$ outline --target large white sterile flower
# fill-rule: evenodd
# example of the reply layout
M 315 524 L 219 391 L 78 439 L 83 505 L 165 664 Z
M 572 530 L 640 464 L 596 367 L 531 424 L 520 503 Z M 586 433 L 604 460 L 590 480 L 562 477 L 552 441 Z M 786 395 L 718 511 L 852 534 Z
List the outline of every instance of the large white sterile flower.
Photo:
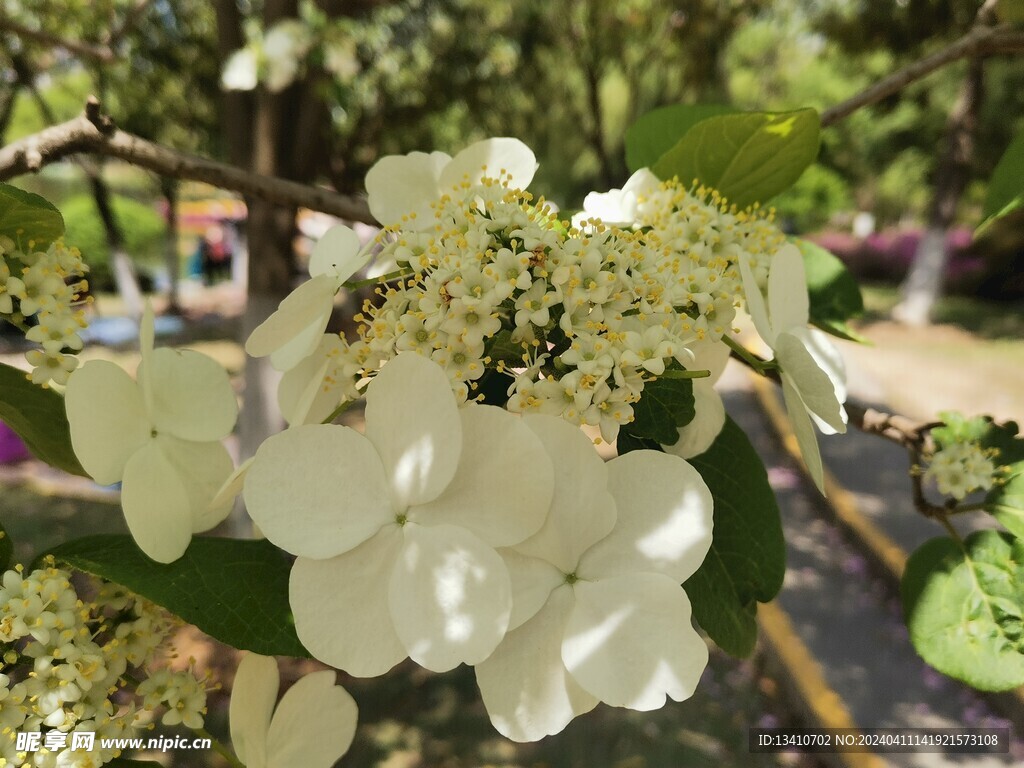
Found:
M 290 578 L 290 599 L 300 640 L 316 658 L 357 676 L 376 676 L 408 656 L 430 670 L 446 671 L 461 663 L 476 663 L 489 656 L 506 632 L 512 605 L 508 571 L 494 547 L 515 545 L 535 533 L 543 524 L 554 486 L 551 462 L 537 437 L 519 418 L 499 408 L 474 404 L 458 409 L 446 372 L 429 360 L 412 352 L 400 354 L 385 365 L 367 389 L 365 436 L 345 426 L 298 425 L 264 442 L 246 477 L 244 495 L 249 512 L 269 540 L 298 557 Z
M 305 282 L 287 296 L 272 315 L 252 332 L 245 345 L 246 352 L 253 357 L 269 356 L 273 367 L 280 371 L 286 371 L 294 367 L 315 351 L 328 324 L 333 308 L 334 297 L 344 282 L 369 261 L 371 250 L 362 248 L 357 233 L 342 225 L 336 225 L 327 231 L 314 247 L 309 264 L 310 280 Z
M 335 684 L 336 672 L 320 671 L 307 674 L 290 687 L 275 708 L 279 686 L 278 664 L 273 658 L 247 653 L 239 664 L 232 689 L 229 711 L 231 740 L 237 757 L 249 768 L 330 768 L 349 749 L 355 734 L 358 713 L 356 703 L 341 686 Z
M 740 266 L 748 311 L 760 336 L 772 349 L 780 367 L 784 400 L 806 465 L 819 489 L 824 492 L 822 462 L 812 422 L 825 434 L 845 433 L 847 417 L 843 404 L 846 398 L 845 369 L 841 355 L 822 332 L 809 328 L 809 299 L 802 256 L 796 246 L 788 243 L 772 258 L 769 270 L 766 304 L 749 264 L 741 257 Z
M 232 431 L 237 415 L 237 401 L 224 368 L 211 358 L 190 350 L 154 349 L 154 322 L 151 308 L 147 307 L 140 332 L 141 360 L 135 381 L 117 365 L 107 361 L 89 361 L 72 375 L 67 386 L 65 400 L 73 447 L 84 469 L 101 485 L 123 481 L 122 505 L 128 526 L 139 547 L 154 560 L 170 563 L 182 555 L 194 533 L 208 530 L 223 520 L 231 508 L 230 502 L 214 505 L 210 503 L 233 469 L 233 462 L 220 441 Z
M 383 157 L 370 169 L 365 178 L 369 208 L 377 220 L 386 226 L 403 222 L 414 229 L 422 229 L 433 225 L 432 204 L 461 186 L 478 184 L 483 178 L 500 179 L 509 186 L 524 189 L 529 185 L 537 168 L 535 154 L 518 139 L 501 137 L 476 142 L 452 157 L 442 152 L 417 152 Z
M 572 220 L 573 225 L 579 227 L 592 218 L 599 219 L 605 224 L 619 226 L 631 226 L 639 220 L 639 207 L 643 198 L 659 187 L 660 181 L 648 168 L 641 168 L 632 175 L 621 189 L 613 189 L 603 193 L 591 192 L 585 197 L 583 210 L 575 215 Z
M 576 716 L 591 710 L 598 702 L 644 711 L 662 707 L 667 696 L 678 701 L 691 696 L 709 657 L 706 646 L 692 626 L 690 603 L 680 584 L 700 566 L 711 544 L 712 498 L 700 475 L 684 460 L 655 451 L 636 451 L 604 464 L 580 430 L 557 418 L 530 415 L 525 422 L 537 433 L 554 462 L 556 482 L 551 508 L 543 529 L 522 544 L 502 551 L 512 577 L 515 605 L 509 633 L 490 657 L 476 666 L 477 679 L 492 722 L 501 733 L 515 741 L 531 741 L 559 732 Z

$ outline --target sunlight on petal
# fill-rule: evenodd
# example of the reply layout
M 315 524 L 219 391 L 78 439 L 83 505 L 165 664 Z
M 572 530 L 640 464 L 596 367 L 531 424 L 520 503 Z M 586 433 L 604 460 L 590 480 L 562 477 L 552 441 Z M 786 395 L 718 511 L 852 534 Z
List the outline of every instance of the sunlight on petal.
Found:
M 461 663 L 477 664 L 491 654 L 506 632 L 511 611 L 511 587 L 508 573 L 501 558 L 489 547 L 467 531 L 455 526 L 422 526 L 410 523 L 404 527 L 405 543 L 389 585 L 389 599 L 396 630 L 413 660 L 430 670 L 438 672 L 448 671 Z
M 699 473 L 686 461 L 662 452 L 643 450 L 631 452 L 608 463 L 609 488 L 618 508 L 617 522 L 612 532 L 582 556 L 577 573 L 582 580 L 636 572 L 662 573 L 680 584 L 696 571 L 706 556 L 712 540 L 713 498 Z
M 660 708 L 668 697 L 680 702 L 692 695 L 708 660 L 707 647 L 691 624 L 691 608 L 685 592 L 669 577 L 647 573 L 637 573 L 594 582 L 578 582 L 574 587 L 576 601 L 566 626 L 561 656 L 571 675 L 586 690 L 608 704 L 644 711 Z
M 566 622 L 574 602 L 573 590 L 564 585 L 552 593 L 547 602 L 532 619 L 507 635 L 493 654 L 484 662 L 476 666 L 476 677 L 486 709 L 496 730 L 513 741 L 528 742 L 561 732 L 572 719 L 593 709 L 599 700 L 584 690 L 568 673 L 562 660 L 561 648 Z

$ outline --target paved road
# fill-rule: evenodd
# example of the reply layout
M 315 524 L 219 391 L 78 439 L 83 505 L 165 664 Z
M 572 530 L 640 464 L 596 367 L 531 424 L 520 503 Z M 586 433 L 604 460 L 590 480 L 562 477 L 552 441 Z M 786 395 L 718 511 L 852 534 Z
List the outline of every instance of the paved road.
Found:
M 787 543 L 787 575 L 778 603 L 787 613 L 797 635 L 820 663 L 827 683 L 838 693 L 858 727 L 914 727 L 1011 726 L 975 693 L 925 666 L 912 649 L 900 616 L 900 604 L 889 579 L 875 571 L 868 557 L 840 530 L 819 495 L 778 441 L 753 393 L 745 370 L 732 368 L 723 380 L 727 411 L 743 427 L 765 461 L 781 507 Z M 824 460 L 842 484 L 855 493 L 859 508 L 908 551 L 942 531 L 915 513 L 910 502 L 906 453 L 876 437 L 853 433 L 822 440 Z M 1024 759 L 1024 740 L 1018 727 L 1010 755 L 888 754 L 881 757 L 891 766 L 983 768 L 1017 765 Z

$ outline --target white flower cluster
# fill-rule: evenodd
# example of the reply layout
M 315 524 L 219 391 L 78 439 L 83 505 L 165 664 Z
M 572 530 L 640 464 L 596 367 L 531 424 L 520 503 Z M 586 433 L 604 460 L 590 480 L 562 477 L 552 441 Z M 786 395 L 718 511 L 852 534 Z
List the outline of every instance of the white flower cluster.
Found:
M 164 704 L 170 707 L 163 719 L 168 724 L 182 721 L 200 728 L 205 710 L 205 689 L 192 673 L 159 671 L 140 684 L 141 707 L 131 698 L 126 704 L 124 692 L 129 691 L 126 672 L 135 667 L 134 676 L 145 675 L 173 626 L 165 611 L 113 585 L 102 584 L 93 600 L 82 601 L 73 586 L 68 572 L 49 566 L 25 574 L 21 566 L 3 573 L 0 583 L 0 647 L 3 661 L 0 670 L 0 765 L 73 768 L 94 768 L 114 759 L 120 752 L 101 748 L 100 739 L 132 737 L 145 725 L 146 713 Z M 62 737 L 56 747 L 17 753 L 15 735 L 19 732 L 96 733 L 94 750 L 73 749 L 68 739 Z M 159 686 L 160 697 L 150 693 Z
M 699 186 L 691 190 L 677 180 L 661 181 L 645 168 L 630 177 L 623 189 L 587 195 L 583 212 L 573 218 L 574 224 L 586 229 L 598 229 L 602 225 L 625 226 L 642 230 L 656 255 L 645 266 L 643 274 L 661 312 L 681 311 L 693 318 L 692 330 L 701 339 L 708 336 L 717 341 L 729 330 L 737 307 L 743 301 L 744 287 L 739 268 L 742 261 L 753 270 L 759 286 L 764 286 L 772 257 L 786 242 L 784 234 L 773 223 L 774 213 L 756 208 L 741 210 L 729 205 L 716 190 Z
M 936 483 L 939 492 L 960 501 L 974 491 L 989 490 L 995 485 L 998 471 L 993 458 L 993 451 L 984 449 L 976 442 L 952 442 L 936 451 L 932 456 L 924 476 Z
M 457 402 L 446 371 L 423 356 L 404 351 L 388 361 L 367 388 L 365 434 L 337 425 L 297 425 L 263 443 L 246 477 L 244 495 L 250 514 L 270 541 L 298 557 L 290 577 L 290 599 L 299 638 L 316 658 L 357 676 L 379 676 L 407 657 L 438 673 L 464 663 L 478 666 L 478 680 L 494 725 L 508 737 L 525 742 L 561 731 L 570 720 L 599 702 L 646 711 L 691 695 L 707 660 L 707 650 L 691 625 L 689 601 L 680 585 L 701 563 L 711 543 L 712 498 L 700 475 L 682 459 L 653 451 L 638 451 L 604 464 L 583 433 L 560 418 L 544 415 L 516 416 L 493 406 Z
M 470 146 L 454 157 L 435 152 L 383 158 L 366 178 L 370 209 L 383 225 L 378 260 L 397 267 L 364 308 L 356 341 L 322 333 L 336 291 L 367 254 L 351 233 L 335 234 L 311 264 L 312 281 L 297 291 L 251 336 L 246 348 L 285 371 L 278 398 L 291 428 L 263 443 L 244 477 L 246 508 L 270 541 L 298 557 L 290 578 L 290 599 L 300 640 L 318 659 L 358 676 L 380 675 L 407 657 L 435 672 L 472 664 L 493 723 L 507 737 L 527 742 L 554 733 L 599 702 L 646 711 L 690 696 L 707 661 L 707 650 L 691 626 L 689 601 L 678 585 L 698 569 L 710 545 L 712 498 L 699 474 L 683 460 L 707 449 L 725 422 L 724 408 L 712 385 L 724 366 L 736 308 L 747 306 L 778 367 L 803 447 L 818 455 L 812 424 L 837 432 L 844 428 L 842 367 L 829 346 L 808 331 L 808 296 L 800 252 L 755 211 L 736 211 L 710 190 L 689 191 L 640 171 L 623 189 L 587 198 L 611 226 L 586 211 L 571 225 L 525 191 L 537 166 L 532 152 L 513 139 L 493 139 Z M 712 375 L 693 385 L 698 414 L 668 453 L 639 450 L 604 464 L 576 425 L 596 425 L 609 443 L 634 419 L 633 409 L 651 380 L 706 370 Z M 366 434 L 321 422 L 366 392 Z M 486 377 L 512 373 L 511 386 L 495 394 Z
M 397 353 L 414 350 L 444 368 L 460 401 L 474 396 L 488 370 L 514 373 L 507 407 L 514 412 L 557 415 L 576 425 L 598 426 L 605 441 L 614 442 L 620 428 L 634 420 L 633 405 L 641 398 L 645 383 L 671 369 L 695 369 L 694 347 L 721 342 L 743 300 L 742 259 L 761 274 L 785 239 L 774 226 L 750 213 L 723 209 L 713 191 L 697 190 L 707 203 L 675 184 L 657 182 L 639 209 L 636 231 L 606 226 L 593 219 L 581 221 L 581 230 L 559 220 L 552 208 L 523 190 L 536 168 L 531 151 L 514 140 L 497 139 L 472 145 L 454 158 L 439 153 L 383 158 L 367 177 L 371 209 L 385 224 L 378 261 L 395 263 L 403 271 L 397 284 L 378 289 L 380 300 L 365 305 L 357 341 L 328 336 L 285 376 L 279 399 L 290 424 L 321 421 L 342 401 L 359 398 L 361 385 Z M 282 326 L 299 291 L 250 339 L 249 352 L 280 357 L 307 335 L 305 320 Z
M 82 349 L 83 343 L 78 333 L 87 323 L 79 306 L 87 284 L 82 277 L 87 270 L 78 250 L 66 247 L 60 239 L 43 251 L 22 250 L 8 237 L 0 235 L 0 321 L 7 320 L 26 329 L 26 338 L 41 345 L 42 349 L 31 350 L 25 354 L 33 369 L 30 377 L 34 383 L 44 385 L 52 381 L 63 385 L 79 363 L 73 353 Z M 26 328 L 29 318 L 33 318 L 34 324 Z
M 843 359 L 822 332 L 809 328 L 809 299 L 802 257 L 797 247 L 787 243 L 782 233 L 771 222 L 771 211 L 763 219 L 758 208 L 742 211 L 727 206 L 716 191 L 699 187 L 692 194 L 675 182 L 661 182 L 648 169 L 640 169 L 619 189 L 587 195 L 584 210 L 573 219 L 577 225 L 594 229 L 602 221 L 645 229 L 649 240 L 664 243 L 664 253 L 651 280 L 664 286 L 668 305 L 686 307 L 701 338 L 721 339 L 738 305 L 747 309 L 762 340 L 771 348 L 781 378 L 785 402 L 808 471 L 824 493 L 823 468 L 814 427 L 826 434 L 845 433 L 847 417 L 843 405 L 846 395 Z M 689 260 L 692 270 L 685 281 L 679 282 L 680 264 Z M 710 391 L 699 382 L 694 386 L 698 401 Z M 700 410 L 692 431 L 698 431 L 703 420 Z

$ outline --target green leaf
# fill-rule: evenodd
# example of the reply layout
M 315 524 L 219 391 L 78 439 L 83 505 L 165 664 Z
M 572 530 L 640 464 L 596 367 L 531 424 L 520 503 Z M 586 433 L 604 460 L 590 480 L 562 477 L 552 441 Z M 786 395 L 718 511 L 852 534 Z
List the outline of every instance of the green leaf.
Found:
M 0 525 L 0 572 L 4 572 L 10 568 L 12 564 L 13 554 L 13 544 L 9 535 L 4 528 Z
M 514 384 L 514 380 L 510 375 L 493 370 L 488 370 L 478 382 L 479 386 L 474 396 L 483 396 L 482 403 L 504 408 L 508 401 L 508 390 Z
M 962 545 L 949 538 L 938 538 L 925 543 L 908 560 L 902 583 L 904 615 L 913 645 L 923 659 L 937 670 L 981 690 L 1003 692 L 1024 684 L 1024 635 L 1020 613 L 1024 605 L 1024 542 L 1007 534 L 989 530 L 972 533 Z
M 52 390 L 35 385 L 27 377 L 25 372 L 7 365 L 0 364 L 0 419 L 19 435 L 29 449 L 36 457 L 50 465 L 76 475 L 87 476 L 74 453 L 63 398 Z
M 1018 537 L 1024 540 L 1024 461 L 1011 466 L 1011 474 L 1004 483 L 992 489 L 987 496 L 985 502 L 986 508 L 1001 525 Z
M 0 184 L 0 235 L 5 235 L 9 237 L 22 248 L 32 247 L 36 249 L 44 249 L 52 242 L 64 234 L 64 221 L 58 209 L 42 197 L 6 184 Z
M 764 201 L 789 188 L 816 158 L 819 144 L 820 120 L 816 110 L 805 109 L 786 113 L 744 113 L 715 116 L 697 123 L 651 169 L 661 179 L 679 178 L 680 182 L 688 186 L 694 179 L 716 190 L 740 208 Z
M 992 220 L 1006 215 L 1024 206 L 1024 130 L 1015 136 L 997 165 L 989 182 L 982 214 L 984 221 L 979 230 L 990 224 Z
M 1001 525 L 1020 539 L 1024 540 L 1024 440 L 1018 434 L 1017 424 L 1013 422 L 997 425 L 990 422 L 987 431 L 980 440 L 982 447 L 995 449 L 999 452 L 995 459 L 998 466 L 1006 468 L 1001 483 L 991 489 L 985 498 L 985 507 Z
M 662 378 L 646 382 L 639 401 L 633 405 L 634 420 L 622 429 L 636 436 L 653 440 L 663 445 L 674 445 L 679 439 L 678 428 L 685 426 L 694 418 L 695 412 L 692 380 L 682 379 Z
M 523 363 L 524 347 L 519 343 L 511 342 L 512 331 L 508 329 L 502 329 L 488 341 L 486 355 L 496 362 L 501 361 L 508 363 L 515 367 L 521 367 Z
M 828 251 L 809 241 L 794 238 L 793 242 L 798 246 L 803 257 L 810 303 L 810 320 L 814 325 L 831 334 L 854 341 L 862 341 L 861 337 L 847 326 L 848 320 L 863 313 L 864 307 L 861 292 L 857 282 L 839 259 Z
M 755 604 L 772 600 L 781 588 L 785 570 L 785 549 L 778 506 L 762 461 L 739 426 L 728 417 L 722 431 L 707 452 L 689 461 L 703 477 L 714 498 L 714 522 L 713 541 L 708 555 L 699 569 L 684 585 L 698 623 L 722 649 L 735 656 L 748 656 L 753 650 L 757 635 Z
M 165 608 L 218 640 L 234 647 L 266 655 L 309 657 L 296 635 L 288 598 L 289 560 L 267 540 L 247 541 L 196 536 L 181 559 L 169 564 L 156 563 L 144 555 L 128 535 L 103 535 L 83 538 L 60 545 L 50 552 L 57 560 L 77 569 L 120 584 Z
M 616 453 L 620 456 L 635 450 L 650 450 L 663 451 L 662 446 L 656 441 L 639 437 L 628 432 L 621 428 L 616 441 Z
M 969 419 L 959 412 L 951 411 L 943 411 L 938 413 L 939 419 L 943 422 L 942 426 L 931 429 L 930 434 L 940 448 L 959 442 L 980 442 L 987 434 L 992 424 L 990 420 L 982 416 Z
M 723 105 L 708 104 L 698 105 L 684 105 L 680 104 L 658 108 L 643 115 L 626 131 L 625 138 L 626 159 L 627 165 L 631 171 L 651 167 L 686 134 L 688 130 L 701 121 L 714 116 L 736 112 L 733 108 Z

